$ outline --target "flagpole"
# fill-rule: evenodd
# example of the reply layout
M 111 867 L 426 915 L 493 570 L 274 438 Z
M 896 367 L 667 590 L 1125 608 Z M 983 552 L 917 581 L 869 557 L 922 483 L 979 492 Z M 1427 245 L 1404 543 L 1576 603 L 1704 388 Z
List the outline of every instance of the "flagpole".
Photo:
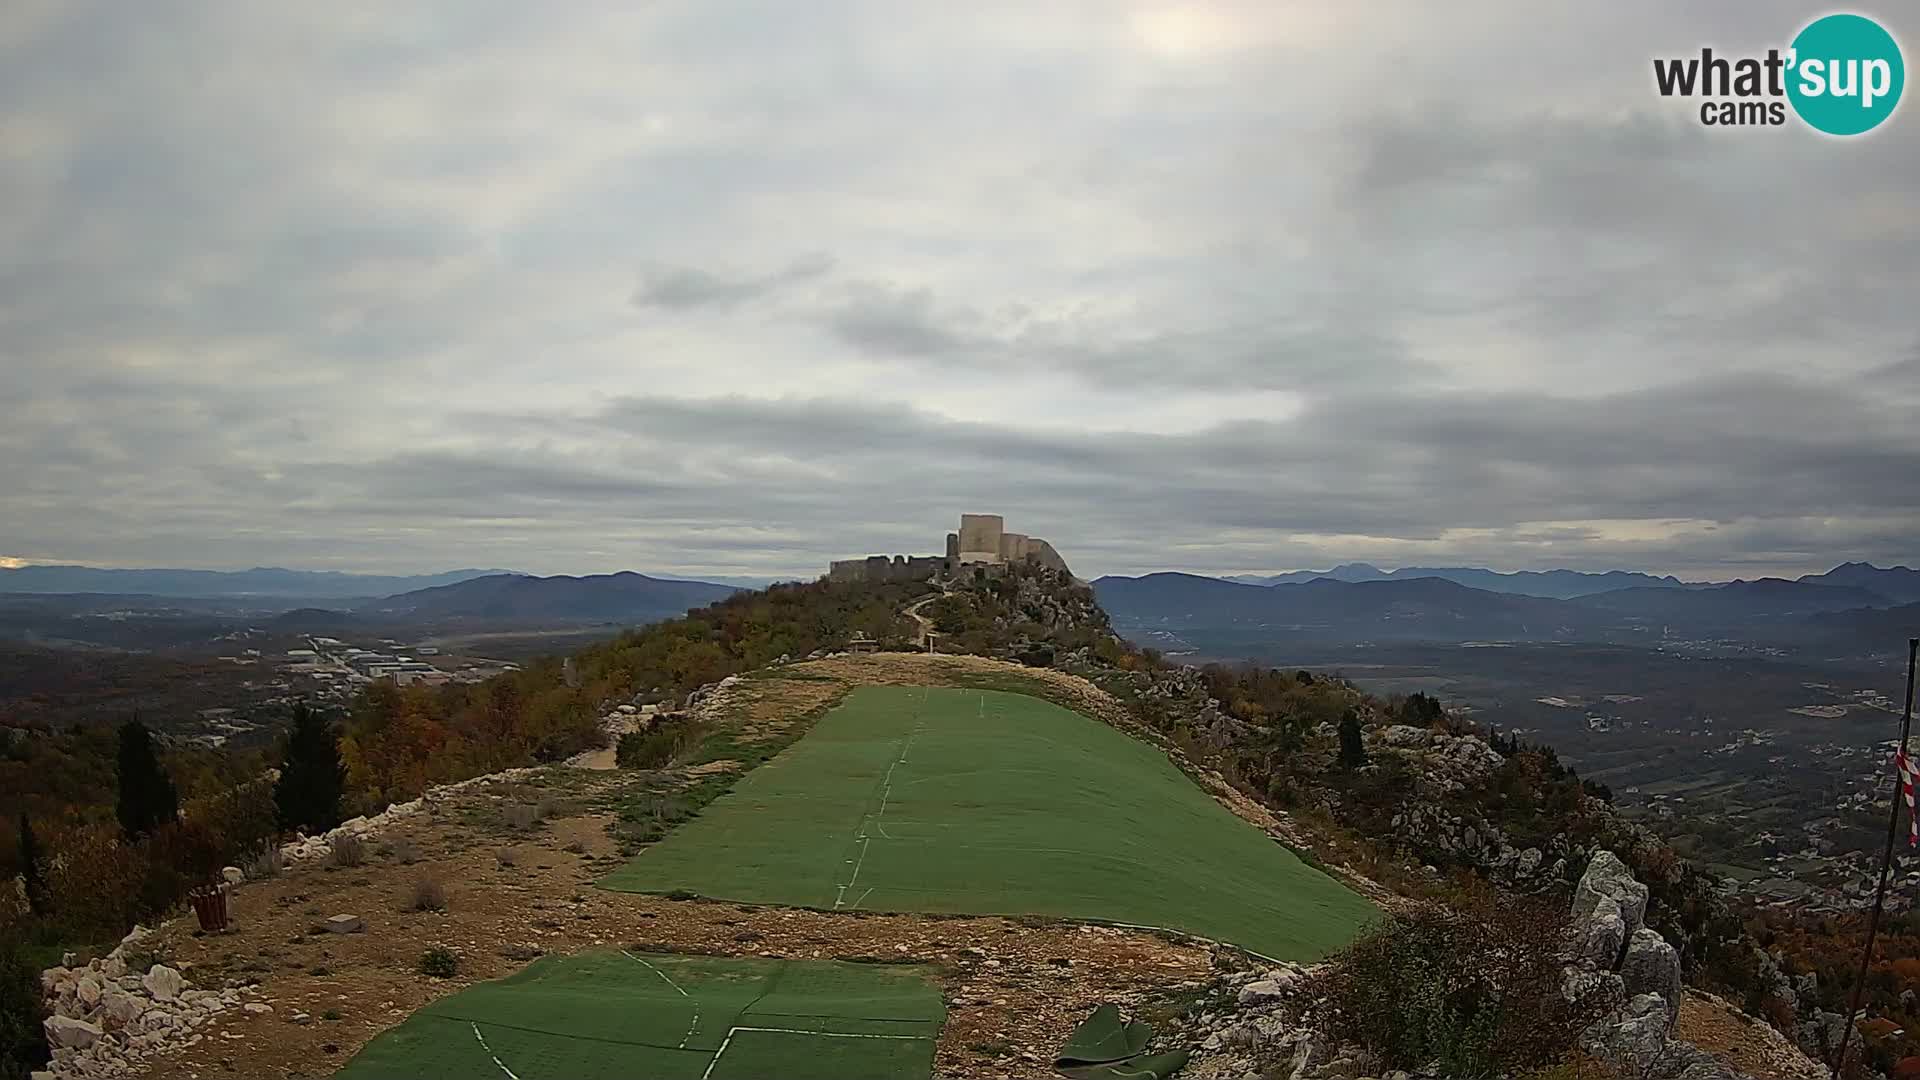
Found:
M 1904 777 L 1896 770 L 1885 852 L 1874 903 L 1869 920 L 1867 936 L 1860 967 L 1852 993 L 1850 1006 L 1841 1031 L 1841 1042 L 1833 1068 L 1833 1077 L 1838 1080 L 1844 1067 L 1863 992 L 1888 882 L 1901 804 Z M 1906 749 L 1911 725 L 1915 692 L 1915 657 L 1920 654 L 1920 638 L 1910 638 L 1905 704 L 1903 711 L 1900 740 L 1901 753 Z

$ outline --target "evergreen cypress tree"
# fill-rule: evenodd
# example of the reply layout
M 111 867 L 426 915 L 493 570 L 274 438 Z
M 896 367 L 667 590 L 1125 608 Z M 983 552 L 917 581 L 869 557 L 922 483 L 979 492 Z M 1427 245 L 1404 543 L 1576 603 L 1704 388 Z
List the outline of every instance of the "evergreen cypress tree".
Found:
M 344 789 L 345 771 L 332 725 L 302 703 L 295 706 L 285 757 L 274 792 L 278 823 L 282 829 L 318 834 L 336 827 L 341 819 L 340 805 Z
M 174 823 L 178 817 L 178 797 L 175 787 L 159 762 L 151 733 L 135 718 L 120 728 L 117 766 L 118 794 L 116 810 L 124 834 L 130 839 L 137 839 L 164 825 Z
M 1338 756 L 1339 765 L 1342 769 L 1351 770 L 1365 765 L 1367 760 L 1362 737 L 1362 728 L 1356 712 L 1348 708 L 1338 726 L 1339 749 Z
M 27 814 L 23 810 L 19 819 L 19 856 L 22 868 L 22 876 L 30 911 L 37 916 L 45 914 L 46 903 L 43 858 L 37 838 Z

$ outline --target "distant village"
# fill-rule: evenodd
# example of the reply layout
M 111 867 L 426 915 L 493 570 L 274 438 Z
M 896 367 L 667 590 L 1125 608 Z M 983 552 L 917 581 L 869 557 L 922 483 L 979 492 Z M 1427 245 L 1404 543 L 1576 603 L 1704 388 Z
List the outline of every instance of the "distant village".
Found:
M 1807 910 L 1836 912 L 1871 907 L 1876 892 L 1890 799 L 1894 792 L 1892 761 L 1897 742 L 1832 739 L 1811 743 L 1789 731 L 1745 726 L 1735 729 L 1727 719 L 1702 715 L 1670 728 L 1674 734 L 1701 741 L 1699 767 L 1690 774 L 1615 789 L 1616 800 L 1626 809 L 1672 839 L 1692 838 L 1696 845 L 1688 856 L 1712 866 L 1725 879 L 1727 890 L 1765 906 L 1788 905 Z M 1898 716 L 1898 706 L 1881 691 L 1810 682 L 1801 684 L 1816 701 L 1784 710 L 1813 721 L 1840 721 L 1866 712 Z M 1650 723 L 1622 716 L 1616 707 L 1642 700 L 1627 694 L 1588 700 L 1557 696 L 1536 697 L 1537 704 L 1575 712 L 1588 735 L 1607 735 Z M 1903 812 L 1886 902 L 1892 910 L 1912 909 L 1920 898 L 1920 849 L 1908 846 L 1908 826 Z
M 241 684 L 243 689 L 254 693 L 247 709 L 229 707 L 201 709 L 197 714 L 197 731 L 178 734 L 184 741 L 216 747 L 270 730 L 273 725 L 257 722 L 245 714 L 256 709 L 290 707 L 296 700 L 323 707 L 346 707 L 360 688 L 386 677 L 401 686 L 477 683 L 503 672 L 518 670 L 518 665 L 507 661 L 463 655 L 445 655 L 439 647 L 425 644 L 406 645 L 395 639 L 380 639 L 371 647 L 325 636 L 304 636 L 305 645 L 268 654 L 252 647 L 216 659 L 241 668 L 260 668 L 264 677 Z

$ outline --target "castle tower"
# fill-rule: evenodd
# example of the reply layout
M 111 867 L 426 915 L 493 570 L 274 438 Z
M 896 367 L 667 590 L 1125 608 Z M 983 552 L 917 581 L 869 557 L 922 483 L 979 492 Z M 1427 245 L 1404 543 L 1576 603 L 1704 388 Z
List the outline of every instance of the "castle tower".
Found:
M 964 564 L 974 562 L 997 562 L 1001 560 L 1001 543 L 1004 530 L 1004 520 L 1002 516 L 989 514 L 962 514 L 958 539 L 959 561 Z

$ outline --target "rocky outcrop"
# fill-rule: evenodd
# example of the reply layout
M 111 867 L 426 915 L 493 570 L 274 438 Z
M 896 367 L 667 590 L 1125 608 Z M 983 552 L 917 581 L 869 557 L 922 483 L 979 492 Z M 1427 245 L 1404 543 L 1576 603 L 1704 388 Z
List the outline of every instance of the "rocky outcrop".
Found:
M 1685 1040 L 1673 1038 L 1683 994 L 1678 952 L 1656 931 L 1644 925 L 1648 890 L 1612 852 L 1603 850 L 1594 854 L 1573 893 L 1569 961 L 1562 980 L 1568 1000 L 1580 1000 L 1584 992 L 1597 989 L 1615 992 L 1623 1003 L 1582 1031 L 1579 1044 L 1587 1053 L 1627 1075 L 1649 1080 L 1736 1080 L 1742 1075 Z
M 1648 897 L 1648 888 L 1636 879 L 1630 869 L 1611 851 L 1603 850 L 1595 853 L 1574 891 L 1572 913 L 1576 920 L 1589 917 L 1609 903 L 1622 918 L 1630 935 L 1644 924 Z
M 234 986 L 219 990 L 191 988 L 182 973 L 165 964 L 154 964 L 145 971 L 129 970 L 127 956 L 151 932 L 138 926 L 110 953 L 79 968 L 69 955 L 68 964 L 43 971 L 41 978 L 49 1013 L 43 1025 L 54 1056 L 44 1075 L 56 1078 L 126 1075 L 164 1044 L 196 1044 L 204 1038 L 199 1029 L 221 1011 L 243 1007 L 251 1011 L 271 1008 L 251 999 L 257 996 L 253 987 Z
M 1630 940 L 1618 970 L 1626 994 L 1636 997 L 1645 994 L 1657 995 L 1665 1004 L 1671 1016 L 1677 1017 L 1680 1005 L 1682 989 L 1680 960 L 1677 951 L 1657 932 L 1644 927 L 1635 931 Z

